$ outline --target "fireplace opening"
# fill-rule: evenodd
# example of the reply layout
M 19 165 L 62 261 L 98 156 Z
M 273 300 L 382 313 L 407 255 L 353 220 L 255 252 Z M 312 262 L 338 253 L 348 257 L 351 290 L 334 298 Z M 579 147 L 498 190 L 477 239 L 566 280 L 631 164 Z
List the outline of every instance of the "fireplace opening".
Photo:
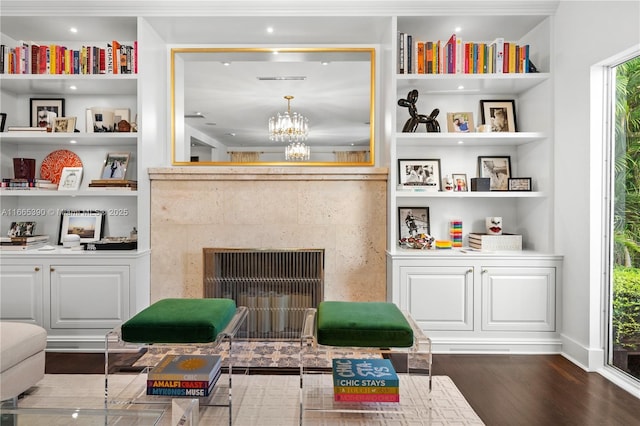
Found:
M 305 308 L 316 307 L 323 298 L 324 282 L 324 249 L 250 249 L 204 248 L 204 297 L 221 297 L 233 299 L 238 306 L 246 306 L 249 310 L 247 319 L 240 331 L 240 336 L 251 339 L 297 339 L 301 331 Z

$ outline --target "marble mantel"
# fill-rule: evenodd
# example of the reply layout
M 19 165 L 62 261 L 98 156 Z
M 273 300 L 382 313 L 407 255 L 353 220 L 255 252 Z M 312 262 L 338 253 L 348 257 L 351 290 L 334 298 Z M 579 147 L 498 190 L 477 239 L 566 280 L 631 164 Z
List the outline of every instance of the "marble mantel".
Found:
M 190 167 L 151 168 L 148 172 L 151 182 L 151 302 L 168 297 L 202 297 L 203 247 L 244 248 L 321 248 L 325 250 L 325 300 L 386 301 L 386 238 L 388 169 L 371 167 Z

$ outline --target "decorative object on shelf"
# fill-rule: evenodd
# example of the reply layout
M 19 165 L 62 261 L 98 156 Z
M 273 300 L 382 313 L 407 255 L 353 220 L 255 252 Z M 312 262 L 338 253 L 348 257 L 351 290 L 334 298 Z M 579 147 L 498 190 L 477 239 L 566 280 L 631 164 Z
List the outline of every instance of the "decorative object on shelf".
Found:
M 454 190 L 454 182 L 452 178 L 448 175 L 446 175 L 443 179 L 443 190 L 446 192 L 453 192 Z
M 7 114 L 5 113 L 0 113 L 0 132 L 4 132 L 7 116 Z
M 434 240 L 430 233 L 429 207 L 398 207 L 399 245 L 411 248 L 417 248 L 421 249 L 430 248 Z
M 515 108 L 515 100 L 480 100 L 480 106 L 482 117 L 482 124 L 490 125 L 493 132 L 516 132 L 517 130 Z
M 31 221 L 27 221 L 23 222 L 12 222 L 7 234 L 8 237 L 18 237 L 33 236 L 35 231 L 36 225 L 38 223 Z
M 471 191 L 474 192 L 485 192 L 490 191 L 490 185 L 491 181 L 490 178 L 471 178 Z
M 449 249 L 451 249 L 453 245 L 452 241 L 448 240 L 436 240 L 435 242 L 435 246 L 436 250 Z
M 89 251 L 94 250 L 98 251 L 107 250 L 133 250 L 137 249 L 137 238 L 121 237 L 105 237 L 99 241 L 88 243 L 87 244 L 85 249 Z
M 75 234 L 68 234 L 63 236 L 62 242 L 63 248 L 76 249 L 80 249 L 81 245 L 81 238 L 79 235 Z
M 478 159 L 478 167 L 479 177 L 490 178 L 490 191 L 504 191 L 508 190 L 508 180 L 511 175 L 511 165 L 510 156 L 496 156 L 486 157 L 480 156 Z
M 285 152 L 285 156 L 286 160 L 291 161 L 304 161 L 309 160 L 310 156 L 310 147 L 306 145 L 302 142 L 292 142 L 286 147 Z
M 522 235 L 509 234 L 495 235 L 490 235 L 479 233 L 469 233 L 469 246 L 474 249 L 485 250 L 510 251 L 518 251 L 522 250 Z
M 440 191 L 441 187 L 440 159 L 398 159 L 399 181 L 400 185 L 408 187 L 418 187 L 423 188 L 429 191 Z
M 284 142 L 299 142 L 307 140 L 309 130 L 308 127 L 308 119 L 302 115 L 295 112 L 291 114 L 291 101 L 295 97 L 290 95 L 283 96 L 287 101 L 287 110 L 282 114 L 278 113 L 277 115 L 270 118 L 269 123 L 269 139 L 273 141 Z
M 463 224 L 462 220 L 458 219 L 450 220 L 450 238 L 452 242 L 452 247 L 463 247 Z
M 486 229 L 486 233 L 489 235 L 502 235 L 503 224 L 502 217 L 486 217 L 485 219 Z
M 75 131 L 76 121 L 77 117 L 57 117 L 59 118 L 54 118 L 53 123 L 53 132 L 73 133 Z
M 30 98 L 30 126 L 35 127 L 42 127 L 47 128 L 50 132 L 53 128 L 55 118 L 64 117 L 64 104 L 65 100 L 62 98 Z
M 59 183 L 63 167 L 82 167 L 83 165 L 79 157 L 72 151 L 61 149 L 63 150 L 57 150 L 52 152 L 46 156 L 41 165 L 40 172 L 40 178 L 48 180 L 55 184 Z
M 408 119 L 403 127 L 402 132 L 406 133 L 411 132 L 415 132 L 420 124 L 424 122 L 427 132 L 440 132 L 440 126 L 436 118 L 439 113 L 439 109 L 434 109 L 429 116 L 418 114 L 416 104 L 419 94 L 417 89 L 412 89 L 408 94 L 406 99 L 398 99 L 398 105 L 402 107 L 407 107 L 409 110 L 410 118 Z
M 64 167 L 62 170 L 60 180 L 58 186 L 58 190 L 62 191 L 67 190 L 77 191 L 80 187 L 81 182 L 82 178 L 83 168 L 81 167 Z
M 14 178 L 17 179 L 26 179 L 32 182 L 35 178 L 35 172 L 36 160 L 29 158 L 13 158 Z
M 465 133 L 474 132 L 474 128 L 473 113 L 469 112 L 454 112 L 452 113 L 447 113 L 447 124 L 448 132 Z
M 85 243 L 98 241 L 103 238 L 104 228 L 104 220 L 107 212 L 98 210 L 66 210 L 62 212 L 60 222 L 60 231 L 58 240 L 58 244 L 62 244 L 66 235 L 72 234 L 79 235 L 81 243 Z
M 125 179 L 126 173 L 127 168 L 130 156 L 130 152 L 117 152 L 115 153 L 108 153 L 107 157 L 105 161 L 101 175 L 101 179 L 117 179 L 121 180 Z
M 525 178 L 508 178 L 508 191 L 532 191 L 532 179 L 527 177 Z
M 457 192 L 464 192 L 468 191 L 467 176 L 466 174 L 457 174 L 455 173 L 451 175 L 454 183 L 454 191 Z
M 116 110 L 112 108 L 93 107 L 88 110 L 86 131 L 89 133 L 95 132 L 96 133 L 104 133 L 115 132 L 116 130 L 115 112 Z

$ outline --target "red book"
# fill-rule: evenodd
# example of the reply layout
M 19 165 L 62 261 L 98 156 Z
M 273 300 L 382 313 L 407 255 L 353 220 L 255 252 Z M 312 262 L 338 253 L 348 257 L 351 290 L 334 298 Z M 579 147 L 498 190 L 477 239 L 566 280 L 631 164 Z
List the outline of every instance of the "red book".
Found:
M 38 74 L 43 74 L 48 73 L 47 71 L 48 53 L 48 46 L 39 46 L 39 63 Z
M 334 401 L 347 402 L 400 402 L 400 394 L 358 394 L 350 393 L 348 394 L 334 394 Z
M 106 53 L 105 49 L 101 48 L 99 48 L 99 73 L 101 74 L 105 74 L 106 72 Z

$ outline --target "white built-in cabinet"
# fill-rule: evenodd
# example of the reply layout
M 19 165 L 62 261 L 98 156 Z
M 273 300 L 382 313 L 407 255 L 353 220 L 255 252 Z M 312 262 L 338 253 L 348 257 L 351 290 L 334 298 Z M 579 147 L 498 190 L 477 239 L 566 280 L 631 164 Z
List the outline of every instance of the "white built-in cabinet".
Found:
M 535 16 L 397 16 L 395 31 L 411 34 L 414 40 L 447 41 L 458 24 L 463 29 L 456 35 L 463 41 L 490 43 L 498 37 L 520 44 L 529 44 L 531 61 L 536 65 L 539 73 L 505 74 L 400 74 L 394 67 L 391 82 L 395 98 L 390 108 L 393 124 L 390 144 L 388 284 L 388 299 L 409 311 L 434 342 L 434 351 L 491 352 L 559 352 L 559 303 L 562 258 L 554 253 L 552 233 L 553 227 L 553 153 L 551 33 L 553 15 Z M 471 177 L 478 177 L 478 156 L 509 156 L 511 160 L 511 177 L 532 177 L 532 192 L 429 192 L 400 187 L 399 159 L 440 159 L 441 175 L 466 174 L 469 185 Z M 407 249 L 399 246 L 399 208 L 425 207 L 429 209 L 431 235 L 437 239 L 449 240 L 450 221 L 454 219 L 463 221 L 463 243 L 467 246 L 469 232 L 485 232 L 485 217 L 498 216 L 503 218 L 504 232 L 522 235 L 524 251 L 520 252 L 477 252 L 457 249 L 440 251 Z M 517 133 L 448 133 L 447 128 L 447 112 L 473 112 L 474 128 L 481 124 L 480 100 L 514 100 L 515 106 Z M 440 133 L 426 133 L 424 124 L 414 133 L 403 133 L 402 128 L 409 115 L 407 109 L 396 105 L 397 99 L 406 98 L 409 90 L 418 89 L 417 113 L 429 115 L 434 108 L 439 108 Z M 393 43 L 394 56 L 398 54 L 397 44 Z

